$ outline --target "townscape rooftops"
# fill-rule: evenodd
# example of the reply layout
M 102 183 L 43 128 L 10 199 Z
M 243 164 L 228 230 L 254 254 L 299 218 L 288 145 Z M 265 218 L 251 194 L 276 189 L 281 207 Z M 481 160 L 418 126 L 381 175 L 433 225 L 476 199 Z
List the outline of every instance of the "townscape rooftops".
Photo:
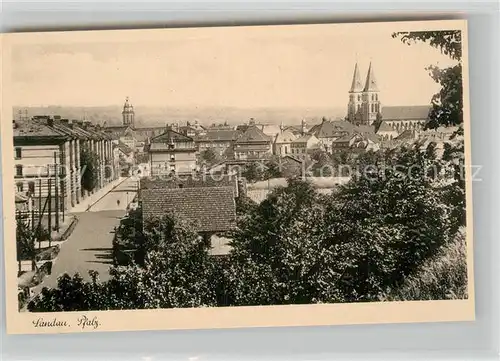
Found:
M 374 134 L 375 132 L 375 127 L 372 125 L 360 124 L 362 125 L 359 125 L 355 126 L 354 131 L 355 133 L 362 134 Z
M 319 138 L 326 138 L 337 137 L 347 132 L 350 133 L 354 130 L 354 125 L 350 122 L 338 120 L 332 121 L 326 120 L 321 123 L 313 127 L 309 132 Z
M 339 138 L 334 140 L 333 143 L 338 143 L 349 142 L 355 135 L 351 133 L 352 134 L 347 134 Z
M 395 132 L 394 128 L 389 125 L 386 121 L 382 121 L 377 131 L 377 133 L 386 132 Z
M 127 155 L 131 154 L 133 151 L 129 146 L 124 143 L 120 141 L 116 146 L 120 151 Z
M 290 129 L 285 129 L 284 131 L 280 133 L 276 136 L 275 143 L 289 143 L 297 139 L 297 135 Z
M 186 142 L 192 142 L 193 140 L 194 139 L 183 134 L 170 129 L 168 129 L 163 133 L 159 135 L 154 137 L 151 139 L 151 143 L 165 143 Z
M 235 225 L 236 215 L 235 196 L 233 187 L 193 187 L 195 188 L 159 189 L 145 189 L 141 191 L 141 199 L 144 218 L 147 220 L 163 216 L 166 213 L 172 213 L 193 223 L 198 232 L 222 232 L 234 229 Z
M 234 130 L 223 129 L 221 130 L 210 129 L 206 131 L 206 134 L 198 136 L 195 140 L 202 142 L 207 142 L 222 141 L 226 142 L 236 140 L 241 133 L 240 131 Z
M 236 141 L 236 143 L 266 142 L 270 142 L 271 138 L 268 136 L 261 130 L 256 126 L 254 125 L 250 125 L 244 132 Z
M 418 105 L 416 106 L 384 106 L 382 109 L 382 116 L 384 120 L 418 120 L 427 119 L 431 106 L 427 105 Z
M 314 135 L 310 134 L 306 134 L 296 139 L 292 142 L 292 144 L 299 143 L 305 143 L 312 139 L 317 138 Z
M 66 137 L 64 133 L 47 125 L 44 121 L 40 120 L 28 119 L 30 120 L 17 120 L 13 122 L 13 137 L 53 137 L 56 139 L 62 139 Z
M 232 187 L 237 195 L 237 179 L 233 176 L 229 175 L 225 175 L 221 177 L 213 177 L 209 174 L 204 175 L 200 174 L 195 177 L 191 175 L 187 176 L 164 177 L 160 178 L 141 178 L 139 186 L 140 190 L 147 189 L 159 189 L 166 188 L 175 189 L 179 188 L 210 187 Z
M 414 139 L 415 137 L 415 133 L 413 130 L 407 129 L 409 130 L 405 130 L 397 137 L 395 138 L 398 140 L 405 140 Z

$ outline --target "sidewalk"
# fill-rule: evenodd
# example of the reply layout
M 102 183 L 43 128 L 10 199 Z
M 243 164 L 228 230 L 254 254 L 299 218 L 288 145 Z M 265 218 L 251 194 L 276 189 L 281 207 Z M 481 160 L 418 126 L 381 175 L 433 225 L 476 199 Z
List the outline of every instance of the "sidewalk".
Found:
M 86 211 L 108 193 L 118 186 L 128 178 L 125 177 L 121 177 L 111 182 L 96 192 L 96 193 L 92 194 L 83 200 L 78 204 L 74 207 L 69 210 L 68 213 L 81 213 Z

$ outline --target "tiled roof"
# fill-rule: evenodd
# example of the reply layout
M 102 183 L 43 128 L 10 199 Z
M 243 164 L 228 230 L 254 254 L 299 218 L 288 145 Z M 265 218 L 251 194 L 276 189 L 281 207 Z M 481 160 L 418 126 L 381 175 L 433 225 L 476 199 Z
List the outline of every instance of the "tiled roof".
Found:
M 335 137 L 341 135 L 342 133 L 349 132 L 349 133 L 353 131 L 354 127 L 352 123 L 345 121 L 323 121 L 322 123 L 314 126 L 310 131 L 314 135 L 319 138 L 326 138 Z
M 414 139 L 415 135 L 415 132 L 413 130 L 409 130 L 409 129 L 404 131 L 395 139 L 400 140 Z
M 186 142 L 193 141 L 193 138 L 187 136 L 169 129 L 169 130 L 165 131 L 164 133 L 152 138 L 150 143 L 161 143 L 180 142 Z
M 294 140 L 292 143 L 304 143 L 310 140 L 315 135 L 307 134 L 306 134 Z
M 117 146 L 121 152 L 122 151 L 124 154 L 128 155 L 133 151 L 129 146 L 122 142 L 119 142 L 117 145 Z
M 296 139 L 297 139 L 297 136 L 290 130 L 284 130 L 283 132 L 279 133 L 276 137 L 275 142 L 278 143 L 287 143 L 291 142 Z
M 40 120 L 29 119 L 20 121 L 20 120 L 13 122 L 13 137 L 44 137 L 65 138 L 66 134 L 58 130 L 48 126 L 44 121 Z
M 165 132 L 165 127 L 145 127 L 141 128 L 135 128 L 134 131 L 134 136 L 137 141 L 141 141 L 141 142 L 145 141 L 150 138 L 160 135 Z
M 140 189 L 157 189 L 168 188 L 172 189 L 179 188 L 185 188 L 218 187 L 232 187 L 237 194 L 237 183 L 236 178 L 229 175 L 225 175 L 222 177 L 213 177 L 208 174 L 204 175 L 198 175 L 194 178 L 192 175 L 186 176 L 167 177 L 157 178 L 140 178 Z
M 384 120 L 424 120 L 428 119 L 428 114 L 431 108 L 430 106 L 426 105 L 420 106 L 386 106 L 382 108 L 382 116 Z
M 353 134 L 348 134 L 346 135 L 341 137 L 333 141 L 334 143 L 347 142 L 351 140 L 353 136 Z
M 302 162 L 302 160 L 298 159 L 291 155 L 285 155 L 283 158 L 283 160 L 284 162 L 289 161 L 295 162 L 301 164 Z
M 163 216 L 167 213 L 172 213 L 194 223 L 195 227 L 198 232 L 222 232 L 234 229 L 236 216 L 235 207 L 234 191 L 232 187 L 200 187 L 198 188 L 162 189 L 146 189 L 141 191 L 141 199 L 144 219 L 150 219 Z
M 257 126 L 253 125 L 254 126 L 249 126 L 245 131 L 236 141 L 236 143 L 258 142 L 269 142 L 271 138 L 262 132 Z
M 382 121 L 377 131 L 377 133 L 380 132 L 388 132 L 395 131 L 394 128 L 389 125 L 384 121 Z
M 216 130 L 211 129 L 207 130 L 206 134 L 199 136 L 196 140 L 201 142 L 222 141 L 232 141 L 237 139 L 237 138 L 241 133 L 240 131 L 232 130 Z
M 374 134 L 375 132 L 375 127 L 372 125 L 357 125 L 356 127 L 355 125 L 354 131 L 361 134 Z
M 271 124 L 259 124 L 261 125 L 257 125 L 264 134 L 268 136 L 273 138 L 278 134 L 279 134 L 281 130 L 279 125 Z

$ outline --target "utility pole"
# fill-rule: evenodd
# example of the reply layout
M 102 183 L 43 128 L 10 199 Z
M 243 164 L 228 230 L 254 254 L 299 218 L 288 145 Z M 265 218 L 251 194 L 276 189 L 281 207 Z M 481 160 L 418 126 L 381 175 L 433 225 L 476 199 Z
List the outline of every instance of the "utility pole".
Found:
M 31 208 L 31 227 L 33 233 L 35 230 L 35 222 L 34 207 L 35 203 L 33 195 L 30 194 L 29 201 Z
M 49 248 L 50 246 L 51 241 L 52 225 L 52 194 L 51 190 L 52 184 L 52 180 L 49 174 L 48 183 L 48 221 L 49 241 Z

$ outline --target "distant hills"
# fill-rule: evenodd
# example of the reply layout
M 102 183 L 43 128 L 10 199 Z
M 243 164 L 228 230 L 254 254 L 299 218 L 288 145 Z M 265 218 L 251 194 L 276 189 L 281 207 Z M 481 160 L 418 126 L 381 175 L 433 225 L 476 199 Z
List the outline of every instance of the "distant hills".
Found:
M 170 123 L 178 122 L 183 125 L 186 121 L 193 122 L 197 120 L 203 125 L 220 124 L 226 122 L 231 125 L 242 124 L 253 118 L 259 123 L 274 124 L 299 124 L 303 118 L 310 124 L 318 123 L 322 117 L 333 118 L 345 118 L 346 109 L 336 107 L 328 108 L 300 108 L 296 107 L 284 108 L 254 108 L 214 107 L 170 107 L 136 106 L 135 111 L 135 118 L 136 126 L 160 126 Z M 85 118 L 97 124 L 119 125 L 122 121 L 121 114 L 122 108 L 118 106 L 84 107 L 50 106 L 45 107 L 14 107 L 13 112 L 14 119 L 17 119 L 19 110 L 26 109 L 29 116 L 38 115 L 59 115 L 65 118 L 79 120 Z

